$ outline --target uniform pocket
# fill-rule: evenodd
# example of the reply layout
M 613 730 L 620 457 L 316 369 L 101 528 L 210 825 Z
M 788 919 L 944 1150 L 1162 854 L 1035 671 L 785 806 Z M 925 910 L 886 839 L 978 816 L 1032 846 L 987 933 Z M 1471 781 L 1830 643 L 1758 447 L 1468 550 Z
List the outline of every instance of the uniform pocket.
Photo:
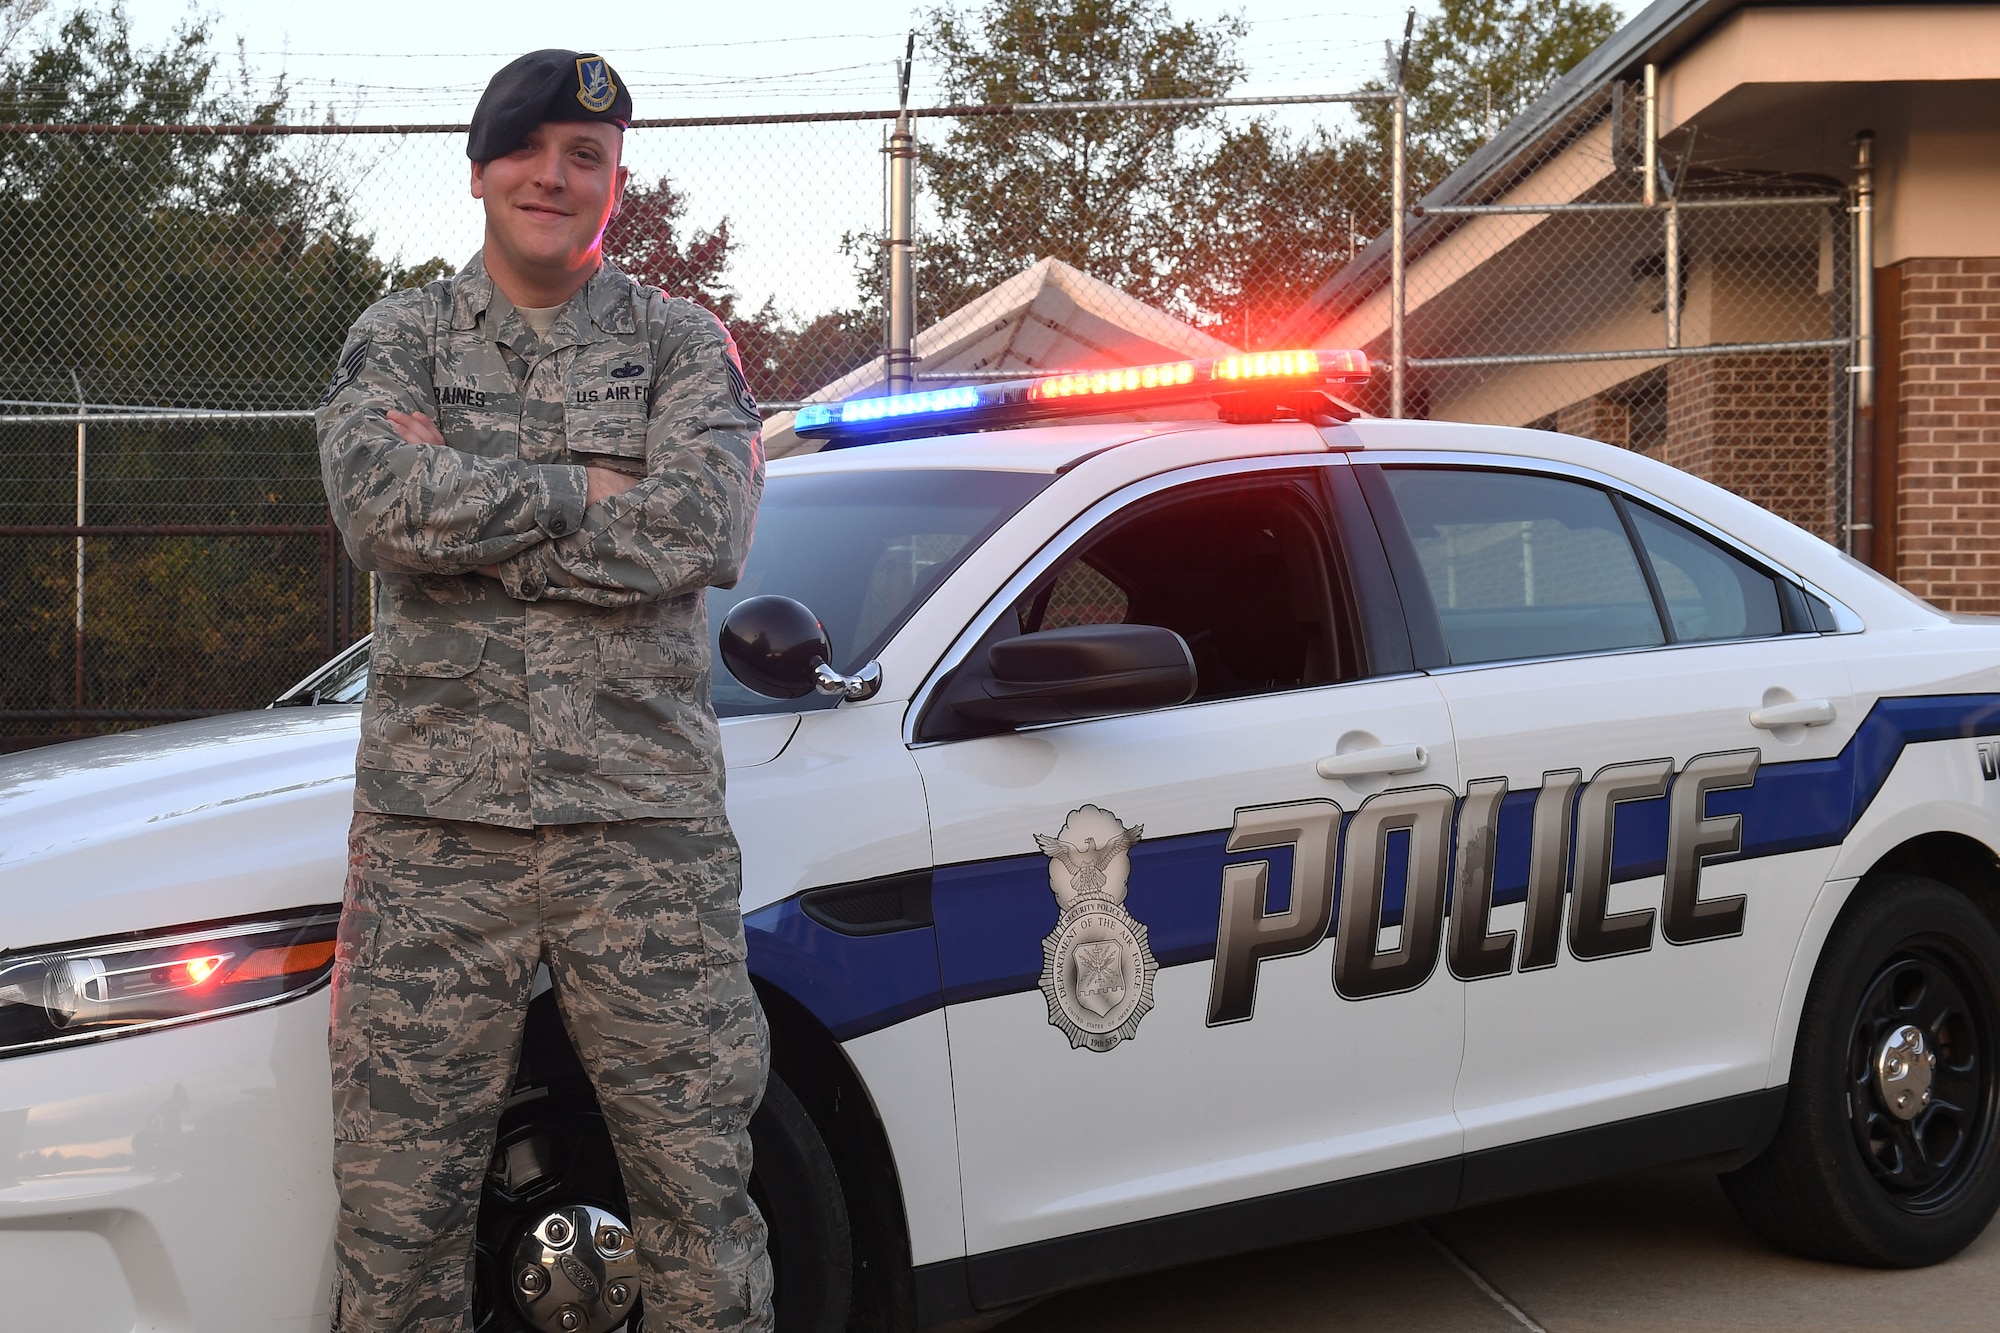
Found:
M 600 639 L 600 678 L 596 689 L 594 747 L 600 772 L 608 774 L 704 774 L 719 763 L 719 731 L 707 699 L 706 643 L 685 644 L 636 635 L 615 635 Z
M 459 776 L 474 772 L 478 701 L 471 679 L 485 658 L 486 636 L 459 629 L 417 630 L 391 625 L 378 630 L 371 651 L 371 672 L 377 677 L 362 721 L 357 763 L 360 767 L 412 773 Z
M 485 654 L 486 636 L 477 632 L 453 628 L 417 629 L 390 624 L 380 627 L 371 643 L 371 670 L 384 674 L 435 679 L 457 679 L 466 677 L 478 668 Z
M 350 902 L 343 907 L 337 934 L 329 1032 L 332 1110 L 336 1138 L 350 1142 L 367 1140 L 371 1127 L 369 1082 L 370 1046 L 366 1030 L 367 971 L 376 956 L 380 927 L 379 917 L 373 909 Z
M 700 912 L 699 920 L 704 951 L 710 964 L 739 964 L 747 961 L 747 945 L 746 934 L 740 912 L 731 908 Z
M 625 401 L 578 403 L 572 398 L 565 411 L 565 432 L 567 448 L 574 454 L 636 464 L 643 474 L 647 451 L 648 420 L 643 399 L 644 380 L 635 383 L 608 385 L 598 389 L 598 393 L 623 391 L 634 395 L 633 399 Z
M 351 902 L 344 904 L 337 930 L 335 958 L 336 968 L 365 968 L 371 964 L 375 956 L 380 927 L 379 915 L 371 908 Z

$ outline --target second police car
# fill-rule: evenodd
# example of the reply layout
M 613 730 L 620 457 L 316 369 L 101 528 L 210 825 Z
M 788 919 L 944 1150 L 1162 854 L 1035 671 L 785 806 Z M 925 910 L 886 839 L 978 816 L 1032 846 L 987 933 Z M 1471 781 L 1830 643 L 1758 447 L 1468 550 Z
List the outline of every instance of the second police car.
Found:
M 1925 1265 L 1959 1251 L 2000 1202 L 2000 623 L 1943 614 L 1749 502 L 1629 451 L 1526 430 L 1360 418 L 1337 396 L 1368 373 L 1358 352 L 1221 358 L 807 408 L 797 425 L 827 448 L 774 463 L 747 574 L 708 602 L 724 664 L 713 680 L 744 867 L 750 962 L 772 1024 L 777 1078 L 756 1126 L 759 1199 L 772 1221 L 783 1328 L 970 1326 L 1100 1278 L 1411 1217 L 1668 1160 L 1707 1160 L 1752 1227 L 1793 1252 L 1865 1265 Z M 0 766 L 0 1258 L 40 1245 L 48 1282 L 126 1316 L 224 1329 L 309 1326 L 324 1313 L 332 1216 L 323 1027 L 365 647 L 304 682 L 281 710 L 57 747 Z M 479 1324 L 486 1329 L 615 1329 L 619 1261 L 550 1219 L 624 1208 L 601 1120 L 543 986 L 481 1209 Z M 63 1327 L 98 1327 L 68 1295 Z

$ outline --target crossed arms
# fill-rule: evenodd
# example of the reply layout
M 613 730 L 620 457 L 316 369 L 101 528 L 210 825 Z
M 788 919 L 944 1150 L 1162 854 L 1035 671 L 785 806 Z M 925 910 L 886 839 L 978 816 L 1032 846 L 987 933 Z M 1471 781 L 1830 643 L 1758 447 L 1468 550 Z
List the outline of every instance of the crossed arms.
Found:
M 712 315 L 685 301 L 667 301 L 664 330 L 655 336 L 656 355 L 647 431 L 647 475 L 636 479 L 605 469 L 478 456 L 450 446 L 428 414 L 435 396 L 426 360 L 424 312 L 416 300 L 392 298 L 369 311 L 354 329 L 319 418 L 321 464 L 333 517 L 357 566 L 376 572 L 493 576 L 515 598 L 569 600 L 610 607 L 657 600 L 735 581 L 740 572 L 763 479 L 759 419 L 746 405 L 729 337 Z

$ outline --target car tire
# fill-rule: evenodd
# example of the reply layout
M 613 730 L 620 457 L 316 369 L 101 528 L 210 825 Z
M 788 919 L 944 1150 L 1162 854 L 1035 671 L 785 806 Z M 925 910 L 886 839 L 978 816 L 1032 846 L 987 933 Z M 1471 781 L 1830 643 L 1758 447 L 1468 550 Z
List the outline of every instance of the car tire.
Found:
M 1774 1141 L 1750 1163 L 1720 1179 L 1742 1220 L 1778 1247 L 1805 1257 L 1879 1267 L 1917 1267 L 1949 1259 L 1981 1234 L 2000 1203 L 2000 935 L 1991 920 L 1963 894 L 1935 880 L 1897 874 L 1864 882 L 1835 925 L 1820 956 L 1802 1013 L 1786 1103 Z
M 777 1326 L 789 1333 L 840 1333 L 847 1325 L 852 1290 L 853 1250 L 850 1223 L 835 1165 L 813 1121 L 791 1089 L 773 1073 L 751 1127 L 754 1161 L 750 1192 L 767 1222 L 775 1282 L 773 1300 Z
M 630 1215 L 611 1137 L 589 1086 L 575 1084 L 517 1091 L 501 1121 L 493 1168 L 483 1191 L 479 1215 L 473 1328 L 479 1333 L 538 1333 L 504 1289 L 505 1259 L 522 1234 L 553 1207 L 582 1204 L 599 1207 L 628 1222 Z M 811 1119 L 791 1089 L 774 1073 L 750 1126 L 754 1165 L 750 1191 L 769 1227 L 776 1322 L 789 1333 L 836 1333 L 845 1327 L 850 1303 L 853 1255 L 848 1216 L 833 1161 Z M 525 1142 L 535 1146 L 519 1158 L 546 1165 L 547 1174 L 510 1190 L 507 1153 Z

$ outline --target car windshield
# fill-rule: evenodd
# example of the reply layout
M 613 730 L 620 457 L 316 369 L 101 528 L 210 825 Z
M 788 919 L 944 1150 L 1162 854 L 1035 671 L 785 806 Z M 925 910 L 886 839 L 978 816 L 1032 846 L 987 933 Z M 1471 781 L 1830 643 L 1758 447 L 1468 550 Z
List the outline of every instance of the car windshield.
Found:
M 747 597 L 773 592 L 794 598 L 811 608 L 828 631 L 838 668 L 849 673 L 873 658 L 922 602 L 964 558 L 1052 479 L 1042 474 L 938 469 L 773 476 L 761 503 L 752 547 L 742 578 L 732 590 L 710 589 L 706 596 L 712 647 L 728 609 Z M 279 705 L 356 704 L 365 697 L 369 657 L 364 642 L 348 650 L 278 700 Z M 717 664 L 712 694 L 719 717 L 831 706 L 836 700 L 817 694 L 794 700 L 769 699 L 742 686 Z
M 835 667 L 849 673 L 873 658 L 930 593 L 976 547 L 1052 479 L 1042 474 L 944 469 L 810 473 L 772 478 L 763 499 L 744 575 L 733 589 L 710 589 L 707 604 L 712 645 L 724 617 L 737 602 L 756 595 L 781 594 L 801 601 L 819 617 L 834 648 Z M 815 694 L 799 700 L 769 700 L 737 682 L 717 663 L 712 697 L 720 717 L 828 706 L 832 700 Z

